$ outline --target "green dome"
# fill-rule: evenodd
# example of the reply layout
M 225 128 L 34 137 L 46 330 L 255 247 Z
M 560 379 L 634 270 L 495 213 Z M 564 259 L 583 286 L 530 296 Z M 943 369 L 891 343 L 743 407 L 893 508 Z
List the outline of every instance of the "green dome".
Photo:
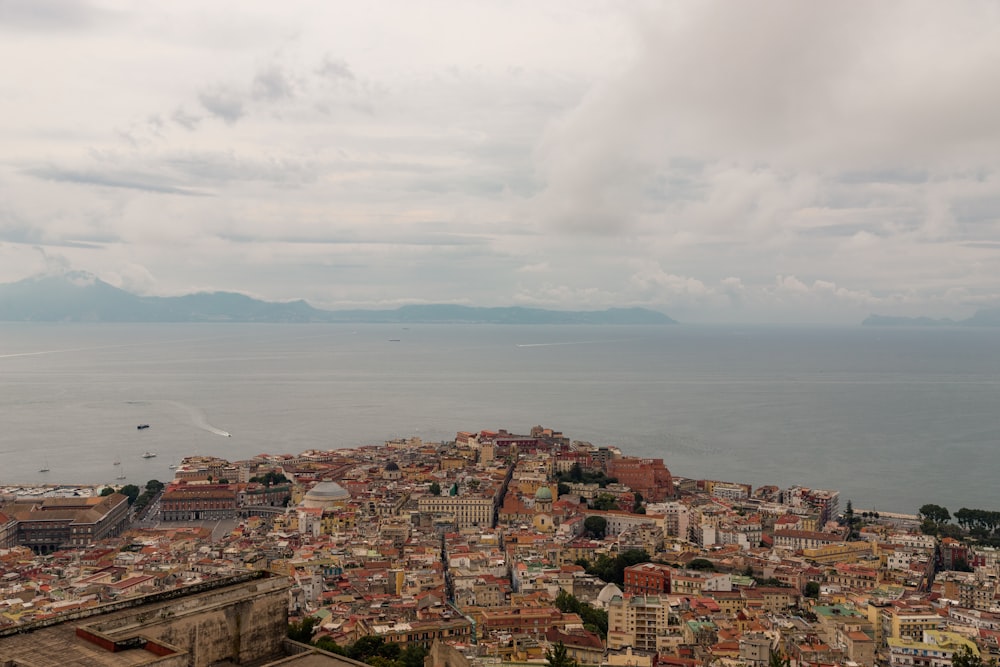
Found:
M 553 501 L 553 495 L 551 489 L 548 487 L 539 487 L 535 494 L 535 501 Z

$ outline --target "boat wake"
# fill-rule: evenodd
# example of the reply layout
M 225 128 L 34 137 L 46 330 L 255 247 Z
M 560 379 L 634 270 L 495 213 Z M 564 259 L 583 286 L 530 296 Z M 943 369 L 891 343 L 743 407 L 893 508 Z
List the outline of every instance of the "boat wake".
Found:
M 174 401 L 166 401 L 170 404 L 187 413 L 191 424 L 197 428 L 224 437 L 232 437 L 230 433 L 209 423 L 206 416 L 202 410 L 194 406 Z

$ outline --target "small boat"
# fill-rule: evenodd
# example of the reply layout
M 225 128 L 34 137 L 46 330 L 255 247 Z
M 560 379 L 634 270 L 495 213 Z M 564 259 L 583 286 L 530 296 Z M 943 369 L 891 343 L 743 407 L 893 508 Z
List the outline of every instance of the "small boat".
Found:
M 41 468 L 40 468 L 38 472 L 43 473 L 48 472 L 51 470 L 50 469 L 47 465 Z
M 113 463 L 114 466 L 118 466 L 121 465 L 121 461 L 116 459 Z
M 142 454 L 142 458 L 146 458 L 147 459 L 156 457 L 156 453 L 154 452 L 147 451 Z
M 126 475 L 124 473 L 119 475 L 115 478 L 118 480 L 122 480 L 126 479 Z
M 145 424 L 140 424 L 137 426 L 137 430 L 142 430 L 147 429 L 149 428 L 149 424 L 147 424 L 143 423 Z
M 178 467 L 176 463 L 172 463 L 167 467 L 172 470 L 177 468 Z

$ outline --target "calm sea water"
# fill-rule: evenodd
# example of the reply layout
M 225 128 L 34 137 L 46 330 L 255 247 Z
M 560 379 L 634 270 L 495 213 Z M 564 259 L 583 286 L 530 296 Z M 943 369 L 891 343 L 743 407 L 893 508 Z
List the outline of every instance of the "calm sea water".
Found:
M 431 441 L 451 439 L 457 431 L 499 428 L 525 433 L 536 423 L 562 430 L 571 438 L 619 446 L 627 453 L 662 457 L 675 475 L 787 486 L 794 484 L 837 489 L 857 507 L 910 512 L 928 501 L 956 508 L 1000 509 L 995 487 L 1000 436 L 1000 331 L 943 329 L 517 326 L 140 324 L 56 325 L 0 323 L 0 484 L 42 482 L 111 483 L 119 473 L 136 483 L 171 477 L 169 464 L 195 452 L 238 459 L 263 452 L 289 452 L 380 443 L 389 438 L 415 435 Z

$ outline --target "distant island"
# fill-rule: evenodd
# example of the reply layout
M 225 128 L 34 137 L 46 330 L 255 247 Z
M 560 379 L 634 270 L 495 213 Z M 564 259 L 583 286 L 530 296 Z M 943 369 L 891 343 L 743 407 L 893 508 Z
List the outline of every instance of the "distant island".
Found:
M 323 310 L 315 308 L 302 300 L 287 302 L 269 302 L 232 292 L 198 293 L 174 297 L 148 297 L 136 295 L 111 285 L 88 273 L 70 272 L 62 275 L 37 277 L 0 285 L 0 321 L 58 322 L 237 322 L 298 323 L 404 323 L 567 324 L 663 325 L 676 324 L 675 320 L 660 312 L 642 308 L 613 308 L 597 311 L 567 311 L 520 307 L 472 307 L 446 304 L 412 305 L 383 310 Z
M 862 321 L 862 326 L 905 327 L 928 327 L 943 326 L 976 327 L 1000 327 L 1000 308 L 979 309 L 975 314 L 968 318 L 960 320 L 955 320 L 948 318 L 908 317 L 890 316 L 873 314 Z

